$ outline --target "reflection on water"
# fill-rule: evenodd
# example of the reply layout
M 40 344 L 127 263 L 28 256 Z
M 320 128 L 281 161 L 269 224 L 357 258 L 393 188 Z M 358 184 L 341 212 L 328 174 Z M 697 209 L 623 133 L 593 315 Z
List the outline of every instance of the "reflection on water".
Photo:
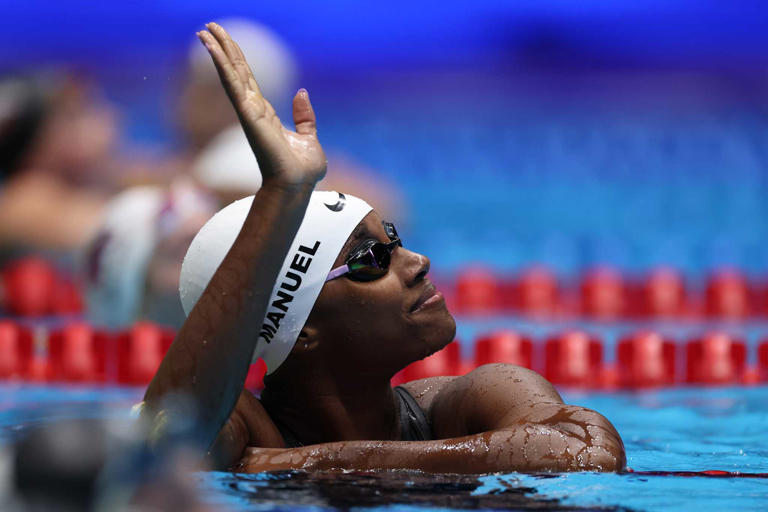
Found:
M 521 484 L 513 478 L 444 474 L 428 474 L 412 471 L 342 472 L 308 473 L 299 470 L 256 474 L 198 473 L 199 483 L 213 504 L 239 509 L 257 510 L 278 508 L 288 505 L 294 508 L 318 509 L 338 509 L 387 507 L 388 511 L 411 508 L 431 509 L 577 510 L 628 510 L 609 506 L 584 508 L 562 504 L 559 500 L 540 495 L 533 487 Z M 482 490 L 487 484 L 483 481 L 490 478 L 498 480 L 495 487 Z
M 585 473 L 550 475 L 428 475 L 415 472 L 329 473 L 313 474 L 284 472 L 252 475 L 221 473 L 201 473 L 194 475 L 207 503 L 215 505 L 214 509 L 255 510 L 315 510 L 367 508 L 394 510 L 453 509 L 572 510 L 614 510 L 632 510 L 717 512 L 736 509 L 764 510 L 768 499 L 768 479 L 663 477 L 635 473 L 622 475 Z M 625 440 L 629 466 L 638 471 L 687 471 L 718 470 L 757 473 L 768 473 L 768 448 L 765 444 L 765 427 L 768 416 L 768 386 L 749 388 L 683 388 L 638 392 L 566 394 L 567 401 L 598 410 L 611 419 Z M 141 398 L 143 390 L 132 389 L 0 385 L 0 447 L 7 446 L 32 426 L 59 422 L 68 418 L 99 418 L 128 423 L 130 406 Z

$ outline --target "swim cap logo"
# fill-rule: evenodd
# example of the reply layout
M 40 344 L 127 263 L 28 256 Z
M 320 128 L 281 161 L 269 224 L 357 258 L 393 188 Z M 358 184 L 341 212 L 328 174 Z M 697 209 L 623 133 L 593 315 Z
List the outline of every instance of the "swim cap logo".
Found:
M 334 212 L 338 212 L 342 211 L 346 203 L 346 199 L 344 193 L 338 193 L 339 199 L 336 203 L 332 205 L 325 203 L 324 204 L 328 209 Z

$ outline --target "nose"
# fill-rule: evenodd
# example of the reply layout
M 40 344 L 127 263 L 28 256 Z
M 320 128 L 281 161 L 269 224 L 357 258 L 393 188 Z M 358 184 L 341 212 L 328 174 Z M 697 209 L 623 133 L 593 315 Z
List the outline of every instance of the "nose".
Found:
M 404 264 L 404 279 L 405 283 L 409 288 L 417 285 L 424 280 L 430 269 L 430 262 L 429 258 L 421 254 L 410 251 L 401 247 L 396 250 Z

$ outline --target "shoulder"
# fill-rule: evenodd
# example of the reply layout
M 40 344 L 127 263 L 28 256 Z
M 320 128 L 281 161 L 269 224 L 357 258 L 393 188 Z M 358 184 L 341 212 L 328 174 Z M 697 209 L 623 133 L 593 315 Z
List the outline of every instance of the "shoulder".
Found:
M 453 437 L 485 431 L 502 422 L 510 422 L 514 417 L 524 415 L 533 404 L 544 403 L 562 403 L 562 399 L 552 384 L 536 372 L 523 367 L 501 363 L 484 365 L 461 377 L 456 378 L 445 384 L 433 398 L 430 405 L 430 413 L 434 431 L 442 437 Z
M 444 387 L 460 377 L 452 376 L 441 376 L 416 380 L 400 385 L 403 388 L 415 399 L 421 409 L 429 415 L 434 399 Z

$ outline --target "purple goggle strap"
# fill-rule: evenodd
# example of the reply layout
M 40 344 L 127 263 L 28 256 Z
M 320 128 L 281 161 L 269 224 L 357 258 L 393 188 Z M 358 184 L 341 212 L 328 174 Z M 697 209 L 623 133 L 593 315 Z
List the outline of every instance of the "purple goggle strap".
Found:
M 349 272 L 349 268 L 346 264 L 331 270 L 326 279 L 326 282 L 332 280 L 345 274 Z

